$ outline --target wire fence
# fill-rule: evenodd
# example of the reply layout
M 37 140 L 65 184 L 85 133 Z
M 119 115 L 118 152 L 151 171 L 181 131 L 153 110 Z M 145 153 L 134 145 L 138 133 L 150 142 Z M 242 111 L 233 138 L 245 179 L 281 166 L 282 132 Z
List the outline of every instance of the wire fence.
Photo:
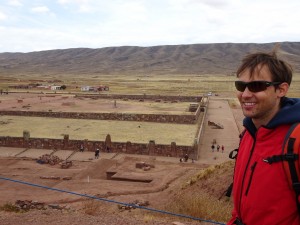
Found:
M 187 215 L 174 213 L 162 210 L 147 207 L 135 205 L 136 204 L 130 204 L 113 200 L 97 197 L 92 195 L 84 194 L 79 193 L 61 189 L 55 188 L 50 187 L 41 185 L 13 179 L 5 177 L 0 177 L 0 179 L 6 181 L 13 182 L 34 187 L 41 188 L 58 192 L 65 193 L 82 197 L 93 199 L 99 201 L 103 201 L 107 202 L 126 206 L 130 206 L 132 207 L 150 211 L 169 215 L 185 218 L 202 222 L 204 222 L 213 224 L 226 225 L 223 223 L 211 220 L 208 220 L 191 216 Z

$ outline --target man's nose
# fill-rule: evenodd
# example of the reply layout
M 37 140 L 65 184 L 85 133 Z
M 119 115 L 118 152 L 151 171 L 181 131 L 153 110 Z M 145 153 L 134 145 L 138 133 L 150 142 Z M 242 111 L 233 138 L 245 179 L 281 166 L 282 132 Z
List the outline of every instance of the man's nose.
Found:
M 244 91 L 242 93 L 242 97 L 248 97 L 253 95 L 253 91 L 252 93 L 248 88 L 247 86 Z

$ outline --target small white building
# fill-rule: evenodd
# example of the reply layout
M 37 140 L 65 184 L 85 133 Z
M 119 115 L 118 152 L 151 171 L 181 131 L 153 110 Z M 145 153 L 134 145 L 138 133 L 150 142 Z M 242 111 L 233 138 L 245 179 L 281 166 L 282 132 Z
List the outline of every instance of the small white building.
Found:
M 84 92 L 89 91 L 90 91 L 90 88 L 92 87 L 88 86 L 82 86 L 81 89 L 81 91 L 86 91 Z
M 81 89 L 81 91 L 88 92 L 88 91 L 93 92 L 105 91 L 109 91 L 109 87 L 107 86 L 82 86 Z
M 61 90 L 61 86 L 59 86 L 53 85 L 52 87 L 51 85 L 51 90 Z

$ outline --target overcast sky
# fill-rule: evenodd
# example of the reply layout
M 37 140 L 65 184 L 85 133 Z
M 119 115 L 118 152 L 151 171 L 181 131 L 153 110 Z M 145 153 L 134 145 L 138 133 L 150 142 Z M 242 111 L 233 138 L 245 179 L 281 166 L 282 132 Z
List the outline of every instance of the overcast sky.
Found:
M 91 48 L 98 48 L 116 46 L 146 46 L 210 43 L 263 43 L 289 41 L 300 42 L 300 0 L 294 0 L 168 0 L 0 0 L 0 52 L 27 52 L 54 49 L 60 49 L 84 47 Z

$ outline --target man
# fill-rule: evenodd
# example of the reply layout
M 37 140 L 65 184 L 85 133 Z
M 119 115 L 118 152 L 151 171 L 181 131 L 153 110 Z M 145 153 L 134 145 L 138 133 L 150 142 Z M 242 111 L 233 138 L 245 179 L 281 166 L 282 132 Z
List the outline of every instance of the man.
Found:
M 95 159 L 98 159 L 100 154 L 100 151 L 98 147 L 95 151 Z
M 84 151 L 84 147 L 82 143 L 80 146 L 80 152 L 83 152 Z
M 214 151 L 214 149 L 215 147 L 213 143 L 211 147 L 212 151 L 213 153 Z
M 185 154 L 184 158 L 185 162 L 187 162 L 189 157 L 188 154 Z
M 288 91 L 292 78 L 292 71 L 291 66 L 284 61 L 277 58 L 276 51 L 269 54 L 265 53 L 257 53 L 248 55 L 243 59 L 242 64 L 237 71 L 237 80 L 235 84 L 237 91 L 237 96 L 240 102 L 245 118 L 243 122 L 245 131 L 241 139 L 240 145 L 237 157 L 234 175 L 233 194 L 234 208 L 232 214 L 232 218 L 227 224 L 250 225 L 300 225 L 300 216 L 298 212 L 295 194 L 293 189 L 289 183 L 281 162 L 271 164 L 267 163 L 265 159 L 271 156 L 282 154 L 282 147 L 285 135 L 292 124 L 300 121 L 300 99 L 290 98 L 285 97 Z

